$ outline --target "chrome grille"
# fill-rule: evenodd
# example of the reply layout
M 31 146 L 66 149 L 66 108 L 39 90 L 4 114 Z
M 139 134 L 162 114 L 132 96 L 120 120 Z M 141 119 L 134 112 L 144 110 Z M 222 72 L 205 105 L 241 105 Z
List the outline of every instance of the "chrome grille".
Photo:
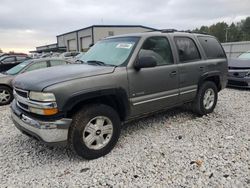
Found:
M 22 103 L 22 100 L 19 99 L 28 99 L 28 91 L 22 90 L 23 89 L 14 88 L 14 96 L 18 106 L 19 107 L 24 110 L 27 111 L 29 111 L 29 108 L 27 104 Z
M 17 94 L 22 97 L 27 98 L 28 98 L 28 91 L 23 90 L 15 88 L 15 90 L 16 94 Z

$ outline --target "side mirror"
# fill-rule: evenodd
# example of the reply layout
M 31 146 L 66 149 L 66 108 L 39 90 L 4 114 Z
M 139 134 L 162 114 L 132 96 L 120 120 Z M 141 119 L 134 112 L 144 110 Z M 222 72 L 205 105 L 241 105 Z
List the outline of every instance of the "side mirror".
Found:
M 139 57 L 134 67 L 136 68 L 134 69 L 140 70 L 142 68 L 146 68 L 155 67 L 157 64 L 156 59 L 151 56 L 143 56 Z

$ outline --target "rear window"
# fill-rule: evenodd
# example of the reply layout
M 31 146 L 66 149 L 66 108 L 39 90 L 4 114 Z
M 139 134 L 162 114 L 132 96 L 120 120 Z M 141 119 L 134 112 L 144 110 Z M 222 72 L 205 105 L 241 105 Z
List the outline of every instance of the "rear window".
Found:
M 203 37 L 198 37 L 198 39 L 203 48 L 208 59 L 225 58 L 226 58 L 226 56 L 222 48 L 222 47 L 217 40 L 218 39 L 216 39 L 212 37 L 205 37 L 201 36 Z

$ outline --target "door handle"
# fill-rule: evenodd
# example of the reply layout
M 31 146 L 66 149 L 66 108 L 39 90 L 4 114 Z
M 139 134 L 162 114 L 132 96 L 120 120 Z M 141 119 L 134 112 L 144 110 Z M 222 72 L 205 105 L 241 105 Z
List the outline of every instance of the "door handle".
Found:
M 172 77 L 177 75 L 177 71 L 172 71 L 170 74 L 171 78 Z
M 200 67 L 199 68 L 200 71 L 204 71 L 204 67 L 202 66 Z

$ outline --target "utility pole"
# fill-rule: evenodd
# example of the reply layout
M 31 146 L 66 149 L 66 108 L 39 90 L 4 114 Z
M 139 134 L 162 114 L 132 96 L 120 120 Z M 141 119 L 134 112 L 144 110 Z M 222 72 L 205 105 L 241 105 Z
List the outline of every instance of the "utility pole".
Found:
M 226 42 L 225 40 L 226 43 L 228 40 L 228 32 L 229 28 L 228 27 L 224 30 L 226 30 L 225 37 Z

